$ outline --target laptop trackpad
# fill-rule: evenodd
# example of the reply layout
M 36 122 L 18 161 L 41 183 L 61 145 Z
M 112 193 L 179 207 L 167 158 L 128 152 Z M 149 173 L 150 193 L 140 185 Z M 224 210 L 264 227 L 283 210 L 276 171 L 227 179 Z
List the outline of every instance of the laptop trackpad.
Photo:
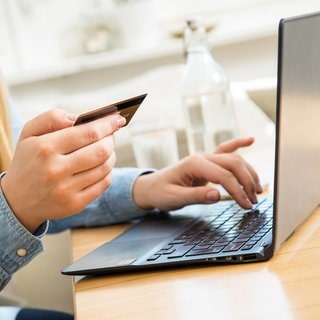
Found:
M 63 273 L 76 275 L 104 273 L 118 267 L 124 267 L 131 264 L 156 246 L 160 244 L 171 235 L 191 221 L 190 218 L 174 218 L 170 219 L 153 221 L 146 220 L 134 225 L 118 237 L 110 242 L 106 243 L 61 271 Z

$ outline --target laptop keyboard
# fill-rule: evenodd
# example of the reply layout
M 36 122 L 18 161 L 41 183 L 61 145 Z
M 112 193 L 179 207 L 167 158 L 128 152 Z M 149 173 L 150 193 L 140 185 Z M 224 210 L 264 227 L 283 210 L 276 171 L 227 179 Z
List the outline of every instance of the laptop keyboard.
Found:
M 238 251 L 246 252 L 253 248 L 272 228 L 273 206 L 272 198 L 266 198 L 257 204 L 249 211 L 243 209 L 233 201 L 222 201 L 212 207 L 213 211 L 200 217 L 190 226 L 184 231 L 171 240 L 163 247 L 146 260 L 149 261 L 154 261 L 164 257 L 168 259 L 178 259 L 187 256 L 201 256 L 211 254 L 224 253 L 228 254 Z

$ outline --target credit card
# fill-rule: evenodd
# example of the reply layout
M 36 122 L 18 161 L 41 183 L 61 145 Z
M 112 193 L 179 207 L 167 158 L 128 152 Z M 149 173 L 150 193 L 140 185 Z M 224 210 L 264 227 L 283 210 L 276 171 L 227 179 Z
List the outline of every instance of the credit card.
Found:
M 144 100 L 147 95 L 146 93 L 124 100 L 105 106 L 94 109 L 84 113 L 80 114 L 74 124 L 74 126 L 89 122 L 106 116 L 109 114 L 117 112 L 123 116 L 126 120 L 126 125 L 128 124 L 139 107 Z

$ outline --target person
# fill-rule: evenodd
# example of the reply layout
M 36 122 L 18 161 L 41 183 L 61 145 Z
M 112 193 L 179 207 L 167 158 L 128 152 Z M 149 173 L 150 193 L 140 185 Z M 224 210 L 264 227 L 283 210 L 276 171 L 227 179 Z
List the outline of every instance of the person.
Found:
M 213 153 L 196 152 L 161 170 L 134 168 L 116 168 L 115 140 L 114 133 L 125 125 L 125 119 L 118 114 L 113 114 L 95 121 L 77 126 L 73 126 L 77 116 L 60 109 L 52 109 L 41 114 L 23 124 L 17 112 L 1 84 L 0 97 L 0 180 L 0 289 L 4 288 L 15 272 L 27 264 L 43 250 L 42 237 L 47 233 L 59 232 L 68 228 L 97 226 L 124 222 L 137 217 L 142 217 L 153 210 L 172 210 L 196 203 L 208 204 L 217 202 L 220 198 L 219 191 L 210 183 L 221 184 L 242 207 L 248 209 L 257 201 L 257 194 L 262 192 L 258 175 L 249 163 L 236 153 L 236 149 L 251 146 L 254 141 L 253 137 L 240 138 L 228 141 L 220 145 Z M 26 309 L 15 309 L 16 319 L 71 319 L 73 315 L 59 314 L 53 311 Z

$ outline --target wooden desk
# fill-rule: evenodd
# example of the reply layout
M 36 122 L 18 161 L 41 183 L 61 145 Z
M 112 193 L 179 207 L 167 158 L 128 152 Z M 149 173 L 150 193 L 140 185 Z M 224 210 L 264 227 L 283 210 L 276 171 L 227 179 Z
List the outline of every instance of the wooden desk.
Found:
M 185 320 L 201 318 L 205 316 L 209 319 L 235 319 L 239 320 L 260 319 L 300 319 L 307 320 L 320 319 L 320 208 L 311 217 L 303 226 L 281 249 L 274 258 L 267 262 L 241 265 L 198 267 L 107 276 L 82 279 L 74 283 L 74 295 L 76 319 L 81 320 L 120 319 Z M 123 225 L 102 228 L 72 231 L 72 243 L 73 259 L 77 259 L 107 240 L 111 239 L 127 227 Z

